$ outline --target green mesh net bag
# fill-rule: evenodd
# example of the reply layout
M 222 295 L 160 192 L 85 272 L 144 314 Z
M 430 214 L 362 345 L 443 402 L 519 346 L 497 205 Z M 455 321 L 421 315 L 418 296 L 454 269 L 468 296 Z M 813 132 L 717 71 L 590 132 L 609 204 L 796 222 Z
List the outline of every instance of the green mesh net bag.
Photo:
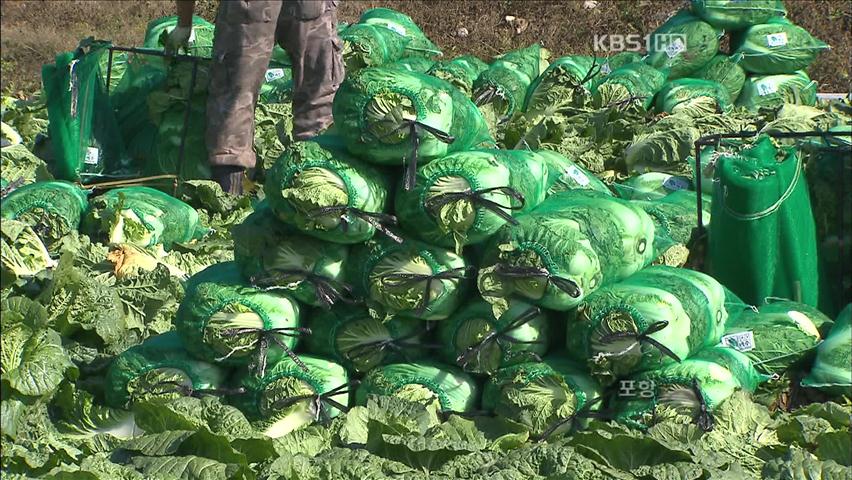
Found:
M 575 319 L 568 328 L 567 343 L 569 352 L 585 361 L 597 379 L 606 384 L 636 372 L 655 369 L 671 363 L 679 363 L 704 347 L 718 344 L 728 316 L 725 306 L 725 293 L 723 287 L 711 277 L 700 272 L 665 266 L 651 266 L 620 282 L 602 288 L 587 297 L 577 310 Z
M 650 37 L 651 41 L 648 48 L 648 54 L 645 60 L 649 65 L 659 69 L 667 69 L 669 73 L 669 80 L 689 76 L 707 64 L 717 53 L 723 32 L 685 10 L 681 10 L 653 32 Z
M 757 76 L 747 78 L 737 101 L 737 106 L 743 107 L 753 111 L 763 108 L 777 108 L 787 104 L 814 106 L 817 100 L 817 82 L 813 81 L 804 71 L 799 71 L 792 74 Z
M 189 55 L 204 57 L 212 57 L 213 42 L 215 31 L 215 26 L 211 23 L 198 16 L 192 16 L 192 34 L 188 42 L 188 47 L 185 53 Z M 167 16 L 153 20 L 148 23 L 143 44 L 143 48 L 164 49 L 168 35 L 177 26 L 178 20 L 178 16 Z
M 731 348 L 723 347 L 708 347 L 680 363 L 671 364 L 659 369 L 641 373 L 621 383 L 612 408 L 616 411 L 616 420 L 637 428 L 643 428 L 652 424 L 658 407 L 667 407 L 691 415 L 698 426 L 705 431 L 712 430 L 714 425 L 712 413 L 721 404 L 737 391 L 754 392 L 768 377 L 758 373 L 748 357 Z
M 710 80 L 687 78 L 679 78 L 665 84 L 656 96 L 656 110 L 660 112 L 673 113 L 680 113 L 699 118 L 708 114 L 726 113 L 731 110 L 732 104 L 728 92 L 720 83 Z
M 355 404 L 366 405 L 368 397 L 372 395 L 398 397 L 412 402 L 425 403 L 439 402 L 441 411 L 466 413 L 474 411 L 479 407 L 480 388 L 473 378 L 456 367 L 430 362 L 421 362 L 417 363 L 399 363 L 377 367 L 366 374 L 355 394 Z
M 683 113 L 679 113 L 667 116 L 654 123 L 641 128 L 634 136 L 632 142 L 623 152 L 623 166 L 629 174 L 639 174 L 651 172 L 657 172 L 691 176 L 693 168 L 689 160 L 694 151 L 694 144 L 701 136 L 702 132 L 692 121 L 693 116 Z
M 781 0 L 691 0 L 691 7 L 693 12 L 707 22 L 717 28 L 723 29 L 738 30 L 757 24 L 761 24 L 772 18 L 786 15 L 786 11 Z
M 409 38 L 399 34 L 394 31 L 382 26 L 358 23 L 350 26 L 340 33 L 340 37 L 343 43 L 342 56 L 345 69 L 347 73 L 355 73 L 364 68 L 386 66 L 406 56 L 406 47 L 410 42 Z
M 398 34 L 410 39 L 407 49 L 411 52 L 427 56 L 442 55 L 441 51 L 428 38 L 415 22 L 407 15 L 395 10 L 387 8 L 372 8 L 363 12 L 360 17 L 357 23 L 382 26 Z
M 430 324 L 414 319 L 397 317 L 384 321 L 371 316 L 367 309 L 360 307 L 336 307 L 328 311 L 315 312 L 307 323 L 313 333 L 305 339 L 305 347 L 310 353 L 331 358 L 340 363 L 350 370 L 361 373 L 366 372 L 375 367 L 392 363 L 416 361 L 426 355 L 426 340 Z
M 828 49 L 828 45 L 812 36 L 807 30 L 793 24 L 784 18 L 772 19 L 766 23 L 752 26 L 732 40 L 732 46 L 737 54 L 741 54 L 743 58 L 740 64 L 744 70 L 751 73 L 768 75 L 773 74 L 787 74 L 806 69 L 821 51 Z
M 240 224 L 234 226 L 231 231 L 234 242 L 234 258 L 243 276 L 252 285 L 268 290 L 274 290 L 288 293 L 300 302 L 314 306 L 329 307 L 338 301 L 352 302 L 350 289 L 344 282 L 344 269 L 348 254 L 348 246 L 321 241 L 302 234 L 294 228 L 280 222 L 265 204 L 261 204 Z
M 816 306 L 819 299 L 819 271 L 815 224 L 800 154 L 793 148 L 776 149 L 769 137 L 764 136 L 754 145 L 737 154 L 720 156 L 716 164 L 708 250 L 709 272 L 749 304 L 759 305 L 768 297 L 785 298 Z
M 577 91 L 584 92 L 590 90 L 593 83 L 600 74 L 604 60 L 589 56 L 565 56 L 554 60 L 529 86 L 524 102 L 523 111 L 528 113 L 546 111 L 558 105 L 570 102 Z
M 165 398 L 207 393 L 214 394 L 220 393 L 225 381 L 226 373 L 215 365 L 191 357 L 182 339 L 176 332 L 168 332 L 150 338 L 118 355 L 111 363 L 103 382 L 105 399 L 108 405 L 117 408 L 126 408 L 136 401 L 148 398 Z
M 272 292 L 267 292 L 251 286 L 241 278 L 237 265 L 233 262 L 225 262 L 207 268 L 189 279 L 185 296 L 179 308 L 174 321 L 177 330 L 185 341 L 187 350 L 198 358 L 227 365 L 248 365 L 261 376 L 269 367 L 285 356 L 296 356 L 292 353 L 299 337 L 309 332 L 301 327 L 300 306 L 288 296 Z
M 48 250 L 41 239 L 30 226 L 20 221 L 4 219 L 0 224 L 0 282 L 4 289 L 21 280 L 33 277 L 42 271 L 57 265 L 56 261 L 52 259 Z
M 410 317 L 425 320 L 443 320 L 450 316 L 465 298 L 472 269 L 462 257 L 448 250 L 413 240 L 406 240 L 402 245 L 384 237 L 378 237 L 354 248 L 350 253 L 349 278 L 358 297 L 367 298 L 370 306 L 377 315 Z
M 460 91 L 444 81 L 428 75 L 383 68 L 368 68 L 348 77 L 341 86 L 334 99 L 333 112 L 336 127 L 350 152 L 371 163 L 396 165 L 407 164 L 405 179 L 407 189 L 412 187 L 418 161 L 426 162 L 454 152 L 481 147 L 486 148 L 494 146 L 494 141 L 481 114 L 474 104 Z
M 291 432 L 320 420 L 326 421 L 348 411 L 350 394 L 350 382 L 347 372 L 341 365 L 319 357 L 302 355 L 294 358 L 285 358 L 268 369 L 265 375 L 258 376 L 252 372 L 244 370 L 238 372 L 234 379 L 234 383 L 243 389 L 244 393 L 232 397 L 231 403 L 243 411 L 256 428 L 265 435 L 272 438 L 279 438 Z
M 579 190 L 584 189 L 591 190 L 611 196 L 612 192 L 607 185 L 596 176 L 563 154 L 554 151 L 542 149 L 535 152 L 544 160 L 548 170 L 547 191 L 548 196 L 567 190 Z
M 405 71 L 425 74 L 434 66 L 435 61 L 427 58 L 419 57 L 406 57 L 387 65 L 387 68 L 392 69 L 397 69 Z
M 456 253 L 461 253 L 462 246 L 484 242 L 506 223 L 515 224 L 514 215 L 529 212 L 544 200 L 547 188 L 548 170 L 541 156 L 532 151 L 510 150 L 476 150 L 455 153 L 432 161 L 418 168 L 414 189 L 408 190 L 400 187 L 395 196 L 395 212 L 404 228 L 424 241 L 434 245 L 455 249 Z
M 110 243 L 128 243 L 143 247 L 161 245 L 168 250 L 174 243 L 181 243 L 202 237 L 207 231 L 200 223 L 198 213 L 193 207 L 161 191 L 147 187 L 122 187 L 108 192 L 92 199 L 83 220 L 83 229 L 92 234 L 105 236 Z
M 645 111 L 652 106 L 655 94 L 662 88 L 666 80 L 666 74 L 649 65 L 642 63 L 630 63 L 612 71 L 607 75 L 598 79 L 592 86 L 593 99 L 595 104 L 602 107 L 622 106 L 627 107 L 633 105 L 641 106 Z
M 736 101 L 743 87 L 746 77 L 746 73 L 740 65 L 742 59 L 742 55 L 732 55 L 730 56 L 719 54 L 714 57 L 703 67 L 693 74 L 695 78 L 707 80 L 716 82 L 722 85 L 728 93 L 728 97 L 731 103 Z
M 541 361 L 540 357 L 546 353 L 548 348 L 547 340 L 549 331 L 548 317 L 539 308 L 520 302 L 513 304 L 511 308 L 499 318 L 494 317 L 490 304 L 481 300 L 477 300 L 464 306 L 448 319 L 438 324 L 438 337 L 444 348 L 440 352 L 445 362 L 458 365 L 468 372 L 490 374 L 503 367 L 526 362 Z
M 553 435 L 567 433 L 573 429 L 582 425 L 582 419 L 589 413 L 599 409 L 599 402 L 601 395 L 601 388 L 581 367 L 564 356 L 552 356 L 542 362 L 525 363 L 504 368 L 496 372 L 483 387 L 482 408 L 497 415 L 522 424 L 528 428 L 533 437 L 543 439 Z
M 643 55 L 639 53 L 631 51 L 623 51 L 602 59 L 600 75 L 605 76 L 618 69 L 626 65 L 634 63 L 641 63 L 643 60 Z
M 3 220 L 17 220 L 31 227 L 37 233 L 49 250 L 54 251 L 58 249 L 60 240 L 70 233 L 78 229 L 83 213 L 87 207 L 87 192 L 72 183 L 60 181 L 47 181 L 34 183 L 18 188 L 5 197 L 0 205 L 0 215 Z
M 659 264 L 677 267 L 684 266 L 689 258 L 697 227 L 698 220 L 697 209 L 697 194 L 689 190 L 677 190 L 663 197 L 652 200 L 640 200 L 635 202 L 638 207 L 643 209 L 651 218 L 654 223 L 654 240 L 655 264 Z M 705 197 L 702 202 L 703 222 L 705 228 L 709 227 L 710 213 L 710 199 Z
M 819 389 L 835 395 L 852 395 L 852 305 L 848 305 L 837 318 L 830 332 L 824 341 L 817 348 L 816 360 L 808 376 L 803 380 L 802 385 L 806 387 Z
M 446 81 L 460 90 L 468 97 L 472 97 L 473 93 L 473 84 L 482 72 L 488 68 L 488 64 L 477 57 L 470 55 L 463 55 L 448 61 L 438 61 L 429 69 L 428 74 Z
M 390 233 L 385 225 L 397 223 L 394 217 L 384 214 L 390 180 L 387 175 L 368 165 L 353 158 L 335 144 L 336 138 L 331 137 L 291 144 L 267 174 L 267 179 L 264 185 L 270 208 L 283 221 L 314 237 L 337 243 L 360 243 L 372 237 L 377 232 Z
M 473 96 L 478 107 L 485 112 L 485 117 L 495 122 L 492 127 L 510 118 L 517 111 L 522 111 L 529 87 L 533 82 L 548 66 L 549 51 L 537 43 L 528 47 L 503 54 L 494 59 L 486 70 L 481 73 L 474 83 L 473 88 Z

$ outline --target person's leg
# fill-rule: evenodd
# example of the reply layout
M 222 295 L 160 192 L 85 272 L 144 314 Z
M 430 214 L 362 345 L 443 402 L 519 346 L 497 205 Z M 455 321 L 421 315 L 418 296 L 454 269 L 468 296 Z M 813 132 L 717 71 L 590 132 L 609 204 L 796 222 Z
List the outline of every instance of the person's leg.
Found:
M 243 176 L 246 169 L 255 167 L 256 160 L 253 148 L 254 128 L 254 110 L 274 44 L 276 27 L 281 5 L 281 1 L 250 0 L 221 1 L 217 17 L 207 105 L 207 119 L 206 142 L 213 178 L 229 193 L 241 193 Z

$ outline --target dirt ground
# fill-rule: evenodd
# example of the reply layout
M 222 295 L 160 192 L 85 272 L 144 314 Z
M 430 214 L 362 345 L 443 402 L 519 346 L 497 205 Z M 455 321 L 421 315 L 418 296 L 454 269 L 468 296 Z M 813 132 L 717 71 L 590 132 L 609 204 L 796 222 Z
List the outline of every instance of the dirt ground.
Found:
M 486 58 L 539 41 L 556 56 L 593 53 L 595 35 L 631 35 L 649 33 L 675 11 L 689 3 L 685 0 L 565 0 L 561 1 L 461 0 L 343 0 L 340 7 L 341 20 L 353 22 L 364 9 L 380 6 L 394 8 L 411 16 L 448 56 L 469 53 Z M 0 88 L 6 93 L 30 92 L 40 87 L 40 70 L 43 63 L 51 62 L 56 53 L 73 49 L 81 39 L 90 36 L 114 41 L 118 45 L 132 46 L 141 43 L 147 22 L 155 18 L 174 13 L 173 1 L 70 1 L 48 0 L 3 0 L 0 4 Z M 786 4 L 792 20 L 832 46 L 831 50 L 823 53 L 808 71 L 821 85 L 820 90 L 826 92 L 847 92 L 852 90 L 850 79 L 852 52 L 852 2 L 832 0 L 786 0 Z M 198 0 L 197 12 L 206 19 L 213 21 L 218 0 Z M 512 26 L 504 20 L 507 15 L 519 18 Z

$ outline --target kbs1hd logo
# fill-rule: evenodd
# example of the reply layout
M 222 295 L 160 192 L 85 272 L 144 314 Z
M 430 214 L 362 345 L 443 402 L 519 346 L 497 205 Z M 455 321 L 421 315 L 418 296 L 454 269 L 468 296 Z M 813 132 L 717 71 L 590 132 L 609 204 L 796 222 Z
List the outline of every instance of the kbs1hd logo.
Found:
M 686 36 L 682 34 L 650 34 L 646 35 L 634 34 L 623 35 L 619 34 L 604 34 L 600 35 L 596 34 L 594 37 L 594 51 L 601 52 L 642 51 L 643 49 L 647 51 L 665 51 L 671 57 L 677 56 L 682 52 L 686 50 Z

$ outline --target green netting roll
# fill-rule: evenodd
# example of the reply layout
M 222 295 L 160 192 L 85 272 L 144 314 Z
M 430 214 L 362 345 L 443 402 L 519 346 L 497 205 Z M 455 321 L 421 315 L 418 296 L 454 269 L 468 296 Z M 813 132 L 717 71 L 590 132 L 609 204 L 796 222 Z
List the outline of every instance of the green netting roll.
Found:
M 555 434 L 566 433 L 579 424 L 578 420 L 583 412 L 599 409 L 598 399 L 601 395 L 601 388 L 582 367 L 563 356 L 554 356 L 537 363 L 525 363 L 500 369 L 488 380 L 483 390 L 482 403 L 483 409 L 491 411 L 500 416 L 522 424 L 529 428 L 533 436 L 542 438 Z
M 658 93 L 656 99 L 656 110 L 660 112 L 673 113 L 683 113 L 693 117 L 699 118 L 709 114 L 726 113 L 732 109 L 732 104 L 728 92 L 720 83 L 710 80 L 691 78 L 679 78 L 665 84 Z
M 434 66 L 435 62 L 430 59 L 422 57 L 405 57 L 395 62 L 388 64 L 386 68 L 397 69 L 405 71 L 425 74 Z
M 93 235 L 104 235 L 110 243 L 128 243 L 143 247 L 161 245 L 168 250 L 174 243 L 183 243 L 203 236 L 207 231 L 200 223 L 198 213 L 193 207 L 161 191 L 147 187 L 123 187 L 108 192 L 92 199 L 83 220 L 83 229 Z
M 524 102 L 523 111 L 529 113 L 552 111 L 562 105 L 570 103 L 575 93 L 589 91 L 593 83 L 600 74 L 604 60 L 589 56 L 566 56 L 554 60 L 532 83 L 529 87 Z
M 328 307 L 342 299 L 347 301 L 350 297 L 346 285 L 342 283 L 344 279 L 344 268 L 348 255 L 348 246 L 321 241 L 302 234 L 294 228 L 280 222 L 263 202 L 240 224 L 234 226 L 231 231 L 234 242 L 234 260 L 239 265 L 242 275 L 251 284 L 262 288 L 289 292 L 295 299 L 308 305 Z
M 852 396 L 852 340 L 852 304 L 849 304 L 838 316 L 828 336 L 817 348 L 816 360 L 808 376 L 803 380 L 802 385 L 806 387 L 817 388 L 836 395 Z
M 473 87 L 474 83 L 481 73 L 488 68 L 488 64 L 477 57 L 470 55 L 463 55 L 448 61 L 442 61 L 436 62 L 428 72 L 428 74 L 446 81 L 460 90 L 468 97 L 472 97 Z
M 746 78 L 746 74 L 744 70 L 739 64 L 742 59 L 742 55 L 729 55 L 718 54 L 694 74 L 695 78 L 703 79 L 717 82 L 723 86 L 727 92 L 731 103 L 736 101 L 743 87 Z
M 819 300 L 819 271 L 815 225 L 800 155 L 792 148 L 777 150 L 769 137 L 763 136 L 754 146 L 743 150 L 739 155 L 720 156 L 716 164 L 708 252 L 709 273 L 750 304 L 759 305 L 768 297 L 789 298 L 815 307 Z
M 681 10 L 653 32 L 645 61 L 655 68 L 669 70 L 669 80 L 682 77 L 686 77 L 703 67 L 715 56 L 719 49 L 720 39 L 723 33 L 686 10 Z
M 653 421 L 655 408 L 663 406 L 693 415 L 700 428 L 710 430 L 713 426 L 712 412 L 736 391 L 754 392 L 759 384 L 769 379 L 757 372 L 748 357 L 731 348 L 723 347 L 708 347 L 680 363 L 668 365 L 659 369 L 641 373 L 621 383 L 619 392 L 614 402 L 614 408 L 617 412 L 616 420 L 638 428 L 649 426 Z
M 111 363 L 103 382 L 106 403 L 115 408 L 127 408 L 135 401 L 148 397 L 183 396 L 208 390 L 214 392 L 224 386 L 225 372 L 215 365 L 196 359 L 188 354 L 185 344 L 177 333 L 172 331 L 152 337 L 118 355 Z
M 490 113 L 486 113 L 486 117 L 500 121 L 511 117 L 515 112 L 523 109 L 528 89 L 533 82 L 548 66 L 549 51 L 537 43 L 528 47 L 503 54 L 494 59 L 486 70 L 481 73 L 474 83 L 473 88 L 473 95 L 476 103 L 480 109 L 491 109 Z
M 651 172 L 659 172 L 673 174 L 691 174 L 693 166 L 689 163 L 690 156 L 694 151 L 694 142 L 700 138 L 702 132 L 692 121 L 692 117 L 683 113 L 677 113 L 663 118 L 651 125 L 645 127 L 635 134 L 632 143 L 623 151 L 623 164 L 629 174 L 639 174 Z
M 627 106 L 631 104 L 641 105 L 646 111 L 652 106 L 655 94 L 665 85 L 667 74 L 645 63 L 630 63 L 612 71 L 607 75 L 598 79 L 592 86 L 592 92 L 595 104 L 603 107 L 623 104 Z
M 384 321 L 371 315 L 367 309 L 359 307 L 344 307 L 340 306 L 327 311 L 315 312 L 307 323 L 312 332 L 305 340 L 305 347 L 311 353 L 332 358 L 354 372 L 366 372 L 377 366 L 406 361 L 414 361 L 426 355 L 426 350 L 421 347 L 426 337 L 428 324 L 416 319 L 397 317 Z
M 817 82 L 813 81 L 803 70 L 792 74 L 787 74 L 750 77 L 746 79 L 736 105 L 753 111 L 762 108 L 777 108 L 787 104 L 814 106 L 817 100 Z
M 757 24 L 763 23 L 771 18 L 786 15 L 786 11 L 781 0 L 691 0 L 691 7 L 693 12 L 707 22 L 717 28 L 739 30 Z
M 430 362 L 421 362 L 417 363 L 400 363 L 377 367 L 366 374 L 355 394 L 355 404 L 365 405 L 370 395 L 393 396 L 416 402 L 430 402 L 436 400 L 440 403 L 440 410 L 448 412 L 471 412 L 478 408 L 480 397 L 480 387 L 473 378 L 456 367 Z
M 525 362 L 540 361 L 540 357 L 546 353 L 548 348 L 547 340 L 549 331 L 548 317 L 539 308 L 520 302 L 513 304 L 511 308 L 499 318 L 494 317 L 490 304 L 481 300 L 476 300 L 463 307 L 448 319 L 438 325 L 438 337 L 444 347 L 440 352 L 447 363 L 457 364 L 468 372 L 490 374 L 503 367 Z
M 384 237 L 378 237 L 356 247 L 351 251 L 348 276 L 359 296 L 366 298 L 375 312 L 389 316 L 396 315 L 424 320 L 443 320 L 450 316 L 466 297 L 471 268 L 464 259 L 451 251 L 414 240 L 406 240 L 402 245 Z
M 770 20 L 766 23 L 752 26 L 731 42 L 736 54 L 741 54 L 743 58 L 739 65 L 748 72 L 759 74 L 787 74 L 807 68 L 821 51 L 830 48 L 827 44 L 812 36 L 807 30 L 795 25 L 783 18 Z
M 178 310 L 174 321 L 176 329 L 185 341 L 187 350 L 198 358 L 227 365 L 251 365 L 261 374 L 282 358 L 291 354 L 296 345 L 299 336 L 307 332 L 300 327 L 300 306 L 288 296 L 273 292 L 267 292 L 251 286 L 242 279 L 237 265 L 232 261 L 211 266 L 190 278 L 187 283 L 185 296 Z
M 651 266 L 624 280 L 602 288 L 587 297 L 577 310 L 575 320 L 568 328 L 567 342 L 569 353 L 586 361 L 596 379 L 607 384 L 632 373 L 653 369 L 685 359 L 701 349 L 719 343 L 728 315 L 725 305 L 725 293 L 722 285 L 711 277 L 700 272 L 672 267 L 655 265 Z
M 270 208 L 283 221 L 314 237 L 332 242 L 349 244 L 362 242 L 372 237 L 378 227 L 384 231 L 382 224 L 396 222 L 393 218 L 384 214 L 390 181 L 386 174 L 352 157 L 334 144 L 340 140 L 334 137 L 323 137 L 313 141 L 297 142 L 288 147 L 267 174 L 267 179 L 264 185 Z
M 87 192 L 72 183 L 61 181 L 35 182 L 18 188 L 5 197 L 0 205 L 0 216 L 5 220 L 17 220 L 33 228 L 50 250 L 57 249 L 61 239 L 79 227 L 82 216 L 88 205 Z
M 233 395 L 231 403 L 243 411 L 246 415 L 264 435 L 274 438 L 279 438 L 293 431 L 310 424 L 317 420 L 334 418 L 347 410 L 350 404 L 349 379 L 347 372 L 341 365 L 319 357 L 301 355 L 296 359 L 284 358 L 266 371 L 265 375 L 259 376 L 250 371 L 240 370 L 234 379 L 234 384 L 246 389 L 243 394 Z
M 416 53 L 425 56 L 443 55 L 437 47 L 425 34 L 413 20 L 407 15 L 395 10 L 387 8 L 373 8 L 367 10 L 362 13 L 358 21 L 359 24 L 364 24 L 382 26 L 398 34 L 410 39 L 406 49 L 413 54 Z
M 554 151 L 541 149 L 535 151 L 545 162 L 548 172 L 547 189 L 547 195 L 549 196 L 562 191 L 580 189 L 588 189 L 608 195 L 612 195 L 612 192 L 606 184 L 597 177 L 564 155 Z
M 401 184 L 395 196 L 395 211 L 405 229 L 430 244 L 451 248 L 460 253 L 463 246 L 480 243 L 486 240 L 505 224 L 515 222 L 511 216 L 531 211 L 544 200 L 547 188 L 548 170 L 544 160 L 536 152 L 517 150 L 475 150 L 455 153 L 432 161 L 418 168 L 414 189 L 407 190 Z
M 210 58 L 212 55 L 213 41 L 215 33 L 215 26 L 201 17 L 192 16 L 192 35 L 188 43 L 189 45 L 186 53 L 190 55 Z M 178 20 L 178 16 L 166 16 L 150 21 L 147 26 L 143 43 L 143 48 L 161 49 L 165 49 L 165 41 L 168 34 L 177 26 Z
M 654 263 L 678 267 L 682 266 L 687 262 L 693 237 L 697 227 L 697 194 L 689 190 L 677 190 L 659 199 L 635 201 L 636 205 L 644 210 L 653 220 L 655 227 L 654 247 L 655 255 Z M 709 227 L 710 213 L 710 201 L 705 196 L 702 209 L 703 213 L 702 220 L 705 227 Z

